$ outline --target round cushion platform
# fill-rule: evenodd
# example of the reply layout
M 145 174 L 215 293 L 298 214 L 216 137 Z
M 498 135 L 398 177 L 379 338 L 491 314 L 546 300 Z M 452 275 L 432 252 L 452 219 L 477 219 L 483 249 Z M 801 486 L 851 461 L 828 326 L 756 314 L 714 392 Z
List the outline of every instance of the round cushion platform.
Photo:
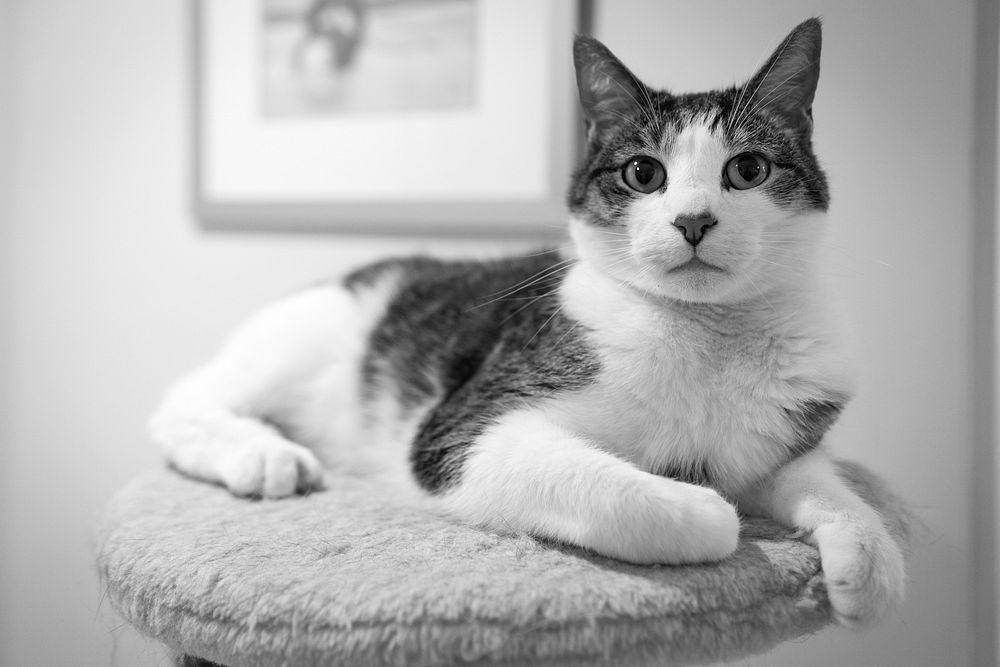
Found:
M 745 517 L 738 552 L 722 563 L 693 566 L 633 566 L 580 549 L 521 535 L 493 534 L 445 519 L 420 503 L 383 496 L 374 483 L 332 475 L 326 491 L 280 500 L 254 501 L 232 497 L 227 491 L 165 470 L 136 480 L 114 496 L 98 534 L 98 565 L 109 600 L 127 622 L 181 654 L 233 667 L 341 665 L 387 665 L 412 667 L 460 664 L 624 665 L 705 663 L 763 652 L 783 641 L 815 631 L 832 621 L 817 552 L 772 522 Z M 841 464 L 841 474 L 881 511 L 892 533 L 905 544 L 904 510 L 875 478 L 856 465 Z

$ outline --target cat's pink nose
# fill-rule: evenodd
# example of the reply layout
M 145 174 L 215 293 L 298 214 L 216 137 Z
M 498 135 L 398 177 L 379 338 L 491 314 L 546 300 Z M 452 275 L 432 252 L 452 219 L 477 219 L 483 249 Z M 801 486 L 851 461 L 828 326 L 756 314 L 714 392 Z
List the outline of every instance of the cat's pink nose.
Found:
M 717 224 L 717 219 L 709 213 L 705 213 L 690 215 L 682 215 L 677 217 L 672 224 L 683 232 L 685 239 L 693 246 L 697 246 L 704 236 L 708 228 Z

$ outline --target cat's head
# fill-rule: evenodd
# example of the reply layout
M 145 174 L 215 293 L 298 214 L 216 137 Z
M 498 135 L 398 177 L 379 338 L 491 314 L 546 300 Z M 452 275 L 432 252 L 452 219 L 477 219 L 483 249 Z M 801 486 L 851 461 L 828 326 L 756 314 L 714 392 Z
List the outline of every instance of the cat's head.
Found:
M 570 187 L 571 230 L 579 255 L 613 278 L 646 294 L 696 302 L 723 303 L 744 300 L 798 279 L 816 244 L 829 199 L 826 179 L 811 149 L 812 105 L 818 80 L 821 43 L 820 21 L 811 18 L 796 27 L 745 85 L 702 93 L 678 94 L 651 89 L 637 79 L 604 45 L 590 37 L 577 37 L 574 50 L 578 84 L 587 130 L 587 151 Z

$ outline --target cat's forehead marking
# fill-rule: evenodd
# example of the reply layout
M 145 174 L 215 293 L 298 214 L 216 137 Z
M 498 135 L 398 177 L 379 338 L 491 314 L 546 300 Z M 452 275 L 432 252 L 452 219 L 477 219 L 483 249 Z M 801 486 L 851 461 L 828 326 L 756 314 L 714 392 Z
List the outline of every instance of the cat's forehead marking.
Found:
M 683 137 L 689 140 L 693 133 L 700 133 L 715 136 L 720 140 L 724 140 L 723 132 L 724 124 L 720 124 L 721 113 L 720 109 L 689 109 L 681 107 L 664 119 L 662 127 L 660 128 L 659 147 L 663 154 L 667 155 L 671 153 L 675 143 Z
M 667 171 L 673 178 L 693 180 L 713 179 L 721 163 L 723 163 L 727 154 L 727 148 L 725 140 L 707 119 L 700 119 L 685 126 L 672 139 L 664 151 Z

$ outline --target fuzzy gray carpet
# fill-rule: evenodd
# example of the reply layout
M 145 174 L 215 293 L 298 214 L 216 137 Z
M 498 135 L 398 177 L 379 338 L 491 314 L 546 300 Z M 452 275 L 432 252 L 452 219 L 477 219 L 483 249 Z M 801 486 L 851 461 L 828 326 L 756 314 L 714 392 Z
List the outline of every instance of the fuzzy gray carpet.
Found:
M 737 554 L 721 564 L 697 566 L 631 566 L 578 549 L 522 536 L 499 536 L 450 522 L 412 503 L 379 497 L 378 488 L 357 479 L 334 477 L 328 491 L 277 501 L 250 501 L 233 498 L 227 491 L 163 471 L 136 480 L 114 496 L 98 533 L 98 566 L 110 603 L 136 628 L 179 652 L 235 667 L 342 665 L 385 665 L 413 667 L 460 664 L 628 665 L 705 663 L 762 652 L 785 640 L 814 632 L 831 621 L 816 551 L 771 522 L 746 518 Z M 842 474 L 880 509 L 900 542 L 906 544 L 905 509 L 876 479 L 857 466 L 842 463 Z

